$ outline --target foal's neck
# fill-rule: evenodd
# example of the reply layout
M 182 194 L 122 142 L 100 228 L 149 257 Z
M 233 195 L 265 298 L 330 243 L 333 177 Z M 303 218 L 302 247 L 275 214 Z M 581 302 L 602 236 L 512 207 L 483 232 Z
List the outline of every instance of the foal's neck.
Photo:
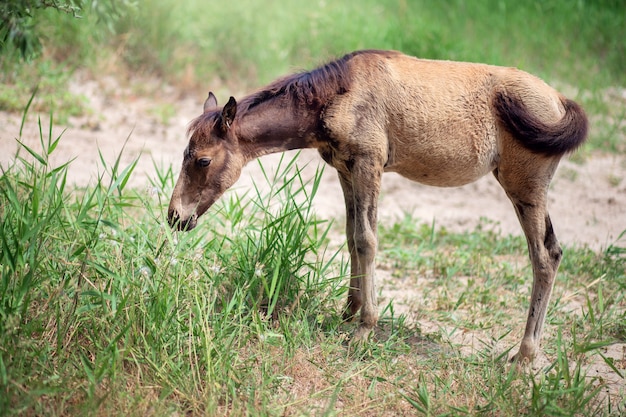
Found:
M 262 103 L 243 114 L 239 117 L 238 130 L 239 143 L 248 161 L 267 154 L 281 152 L 289 150 L 315 147 L 315 131 L 317 118 L 313 112 L 296 109 L 291 106 L 280 106 L 275 103 Z

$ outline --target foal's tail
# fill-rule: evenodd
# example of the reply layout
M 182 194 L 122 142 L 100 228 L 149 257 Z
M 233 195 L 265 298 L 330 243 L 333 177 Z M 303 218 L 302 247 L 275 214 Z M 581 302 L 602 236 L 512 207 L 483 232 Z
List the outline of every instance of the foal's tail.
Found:
M 585 141 L 588 129 L 588 121 L 584 110 L 575 102 L 566 98 L 561 98 L 565 113 L 561 120 L 554 124 L 547 124 L 538 119 L 519 99 L 511 97 L 503 92 L 496 92 L 494 103 L 495 109 L 505 128 L 529 150 L 548 156 L 557 156 L 573 151 Z

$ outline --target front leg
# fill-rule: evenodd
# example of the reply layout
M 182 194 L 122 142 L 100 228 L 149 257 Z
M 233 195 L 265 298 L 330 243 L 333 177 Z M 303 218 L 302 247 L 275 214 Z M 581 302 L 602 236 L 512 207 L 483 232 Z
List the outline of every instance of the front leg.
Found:
M 354 232 L 355 214 L 356 210 L 352 184 L 350 177 L 339 173 L 339 179 L 344 195 L 346 210 L 346 236 L 350 258 L 351 276 L 347 302 L 343 314 L 344 321 L 349 322 L 356 318 L 356 316 L 362 305 L 361 288 L 361 280 L 357 270 L 358 260 L 355 245 Z
M 349 174 L 340 174 L 340 180 L 344 193 L 346 205 L 346 231 L 351 261 L 351 276 L 349 293 L 344 318 L 349 319 L 355 317 L 360 307 L 360 324 L 352 340 L 365 339 L 369 334 L 378 321 L 378 314 L 375 287 L 375 258 L 377 246 L 377 206 L 382 174 L 382 162 L 379 166 L 370 159 L 364 158 L 354 164 Z

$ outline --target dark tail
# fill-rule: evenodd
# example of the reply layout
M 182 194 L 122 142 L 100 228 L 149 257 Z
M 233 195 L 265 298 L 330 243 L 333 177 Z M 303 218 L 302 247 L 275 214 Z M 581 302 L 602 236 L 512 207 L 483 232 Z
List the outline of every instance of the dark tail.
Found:
M 498 115 L 508 132 L 521 142 L 523 146 L 534 152 L 548 156 L 557 156 L 573 151 L 585 142 L 588 129 L 588 121 L 584 110 L 575 102 L 565 98 L 562 102 L 565 109 L 565 114 L 560 121 L 555 124 L 546 124 L 530 113 L 520 100 L 511 97 L 502 92 L 497 92 L 494 101 L 494 105 Z

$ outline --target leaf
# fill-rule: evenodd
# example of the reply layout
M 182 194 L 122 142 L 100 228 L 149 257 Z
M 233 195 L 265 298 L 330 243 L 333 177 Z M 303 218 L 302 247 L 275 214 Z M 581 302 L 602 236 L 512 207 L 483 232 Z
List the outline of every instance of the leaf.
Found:
M 23 148 L 30 153 L 33 157 L 39 161 L 42 165 L 47 166 L 47 162 L 44 157 L 40 155 L 32 149 L 19 140 L 17 140 L 21 147 Z
M 21 138 L 23 133 L 23 127 L 24 127 L 28 111 L 38 91 L 40 85 L 36 85 L 32 93 L 22 114 L 22 116 L 19 133 L 19 137 Z

